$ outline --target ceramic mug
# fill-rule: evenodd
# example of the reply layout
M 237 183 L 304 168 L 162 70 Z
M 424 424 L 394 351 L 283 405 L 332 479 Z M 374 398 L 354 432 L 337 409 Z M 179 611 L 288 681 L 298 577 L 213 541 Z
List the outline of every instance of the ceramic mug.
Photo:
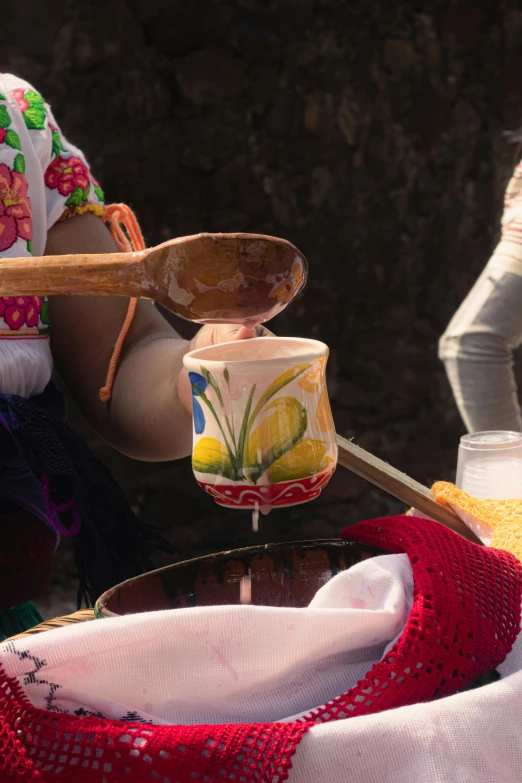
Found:
M 199 485 L 221 505 L 233 508 L 268 510 L 273 507 L 293 506 L 317 498 L 336 468 L 337 456 L 336 436 L 326 387 L 325 374 L 329 347 L 314 339 L 264 337 L 221 344 L 193 351 L 184 356 L 184 364 L 189 373 L 193 396 L 193 443 L 192 466 Z

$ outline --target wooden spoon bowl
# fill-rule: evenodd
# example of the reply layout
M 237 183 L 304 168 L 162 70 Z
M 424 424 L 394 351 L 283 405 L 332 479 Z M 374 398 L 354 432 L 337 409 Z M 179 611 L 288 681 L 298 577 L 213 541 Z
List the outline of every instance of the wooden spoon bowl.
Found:
M 0 296 L 49 295 L 118 295 L 152 299 L 182 318 L 198 323 L 240 323 L 253 324 L 268 321 L 283 309 L 305 285 L 307 273 L 306 260 L 297 248 L 284 239 L 254 234 L 200 234 L 170 240 L 156 247 L 139 252 L 92 255 L 73 255 L 2 259 L 0 263 Z

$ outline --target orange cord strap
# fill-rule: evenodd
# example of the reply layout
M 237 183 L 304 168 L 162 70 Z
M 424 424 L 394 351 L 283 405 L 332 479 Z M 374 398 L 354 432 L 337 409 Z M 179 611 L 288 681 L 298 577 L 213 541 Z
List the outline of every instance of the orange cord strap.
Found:
M 105 207 L 105 220 L 109 225 L 111 233 L 119 248 L 123 252 L 131 252 L 145 249 L 145 243 L 137 220 L 131 209 L 126 204 L 116 204 Z M 123 345 L 133 320 L 137 303 L 137 298 L 130 298 L 126 317 L 117 340 L 115 344 L 109 366 L 105 384 L 100 390 L 99 395 L 102 402 L 110 401 L 114 382 Z

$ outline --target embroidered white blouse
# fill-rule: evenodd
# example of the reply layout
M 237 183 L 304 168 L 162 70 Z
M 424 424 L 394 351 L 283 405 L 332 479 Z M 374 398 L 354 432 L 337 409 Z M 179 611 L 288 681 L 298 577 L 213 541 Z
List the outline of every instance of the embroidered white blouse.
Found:
M 60 131 L 48 105 L 33 87 L 21 79 L 9 74 L 0 74 L 0 258 L 40 256 L 44 254 L 49 229 L 63 217 L 88 211 L 103 214 L 103 192 L 91 174 L 83 154 L 66 140 Z M 0 393 L 9 393 L 29 397 L 41 393 L 51 378 L 52 368 L 48 306 L 45 298 L 36 296 L 0 298 Z

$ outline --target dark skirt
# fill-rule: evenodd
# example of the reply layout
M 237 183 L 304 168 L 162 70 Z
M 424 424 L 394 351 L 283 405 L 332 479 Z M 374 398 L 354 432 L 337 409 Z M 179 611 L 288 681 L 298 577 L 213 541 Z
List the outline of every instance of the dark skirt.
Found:
M 79 576 L 78 607 L 84 602 L 89 607 L 105 589 L 152 568 L 150 554 L 156 549 L 172 552 L 173 548 L 153 531 L 143 526 L 130 508 L 120 488 L 78 435 L 66 424 L 64 398 L 51 383 L 42 394 L 29 400 L 15 395 L 0 395 L 0 521 L 2 541 L 0 548 L 0 587 L 3 580 L 9 585 L 9 570 L 22 576 L 31 560 L 40 562 L 50 547 L 54 549 L 63 535 L 72 537 Z M 20 510 L 32 518 L 33 529 L 30 533 L 15 521 Z

